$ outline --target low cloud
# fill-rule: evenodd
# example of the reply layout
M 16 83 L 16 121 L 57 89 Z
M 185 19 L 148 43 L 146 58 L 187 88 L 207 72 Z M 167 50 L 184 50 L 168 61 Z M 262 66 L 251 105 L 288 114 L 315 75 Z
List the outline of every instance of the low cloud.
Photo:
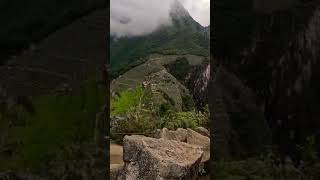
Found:
M 110 0 L 110 7 L 111 10 L 110 15 L 110 30 L 111 34 L 118 37 L 123 36 L 137 36 L 151 33 L 161 26 L 166 25 L 170 25 L 171 21 L 169 15 L 170 7 L 174 0 Z M 210 0 L 179 0 L 189 12 L 192 17 L 197 21 L 204 26 L 206 26 L 209 24 L 210 16 Z
M 121 36 L 135 36 L 140 35 L 147 34 L 152 32 L 162 25 L 170 25 L 171 22 L 169 17 L 169 13 L 170 7 L 172 0 L 111 0 L 110 6 L 111 10 L 110 23 L 110 30 L 112 35 Z
M 193 18 L 194 19 L 203 26 L 208 26 L 210 23 L 210 0 L 180 0 L 180 1 L 189 12 L 190 14 Z

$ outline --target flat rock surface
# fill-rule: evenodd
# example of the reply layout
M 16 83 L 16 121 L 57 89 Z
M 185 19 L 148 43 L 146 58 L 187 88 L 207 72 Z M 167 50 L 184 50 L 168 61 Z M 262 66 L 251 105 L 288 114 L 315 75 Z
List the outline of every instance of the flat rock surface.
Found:
M 125 165 L 124 170 L 122 174 L 122 179 L 146 179 L 150 180 L 155 179 L 164 179 L 162 180 L 171 179 L 196 179 L 198 175 L 198 170 L 203 155 L 203 151 L 199 147 L 188 144 L 183 142 L 161 139 L 150 138 L 148 137 L 135 135 L 133 136 L 125 136 L 123 145 L 124 149 L 124 161 Z

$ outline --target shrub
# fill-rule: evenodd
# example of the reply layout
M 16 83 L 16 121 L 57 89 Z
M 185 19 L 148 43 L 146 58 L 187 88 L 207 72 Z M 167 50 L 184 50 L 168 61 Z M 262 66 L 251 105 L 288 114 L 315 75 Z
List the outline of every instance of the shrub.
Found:
M 150 135 L 154 130 L 165 127 L 169 129 L 186 128 L 191 128 L 193 129 L 199 126 L 203 126 L 207 127 L 208 123 L 208 111 L 202 112 L 191 111 L 181 112 L 176 112 L 174 107 L 168 102 L 160 104 L 153 103 L 150 92 L 146 90 L 140 86 L 132 90 L 127 90 L 120 92 L 119 97 L 112 99 L 111 106 L 111 115 L 112 119 L 111 124 L 111 139 L 117 142 L 122 142 L 123 135 L 130 134 L 139 134 Z
M 127 134 L 137 134 L 135 133 L 147 135 L 157 128 L 157 113 L 154 109 L 144 104 L 143 105 L 132 108 L 126 112 L 125 118 L 121 120 L 116 120 L 111 128 L 111 138 L 115 141 L 119 143 L 121 143 L 124 135 Z
M 124 115 L 128 112 L 140 105 L 144 102 L 146 102 L 148 98 L 147 94 L 141 86 L 139 86 L 134 89 L 130 89 L 120 92 L 119 97 L 117 98 L 113 98 L 111 101 L 111 116 L 120 116 Z
M 181 112 L 177 112 L 169 111 L 167 115 L 162 118 L 161 117 L 161 122 L 160 127 L 163 128 L 165 127 L 170 129 L 185 128 L 189 128 L 193 129 L 199 126 L 202 126 L 207 122 L 208 116 L 204 113 L 193 111 Z

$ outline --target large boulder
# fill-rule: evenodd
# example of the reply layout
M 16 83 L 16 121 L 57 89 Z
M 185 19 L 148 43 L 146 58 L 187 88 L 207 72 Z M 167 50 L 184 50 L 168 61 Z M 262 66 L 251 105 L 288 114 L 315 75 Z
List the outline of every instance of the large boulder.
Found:
M 175 131 L 171 130 L 166 129 L 168 128 L 164 128 L 160 130 L 159 129 L 156 131 L 156 135 L 153 137 L 158 138 L 162 138 L 168 140 L 174 140 L 182 142 L 187 142 L 187 130 L 185 129 L 179 128 Z
M 119 175 L 123 169 L 123 166 L 125 165 L 121 164 L 111 164 L 110 167 L 110 179 L 113 180 L 117 180 Z
M 155 138 L 159 138 L 167 140 L 171 140 L 183 142 L 200 147 L 204 152 L 204 155 L 202 159 L 202 162 L 208 162 L 210 159 L 210 138 L 207 136 L 201 134 L 191 129 L 185 129 L 179 128 L 175 131 L 169 130 L 166 128 L 164 128 L 160 130 L 157 130 L 154 136 Z M 197 128 L 197 130 L 207 135 L 210 133 L 204 128 Z
M 193 130 L 188 128 L 187 131 L 187 143 L 193 145 L 200 147 L 203 151 L 204 152 L 204 156 L 202 158 L 202 162 L 208 162 L 210 159 L 210 138 L 207 137 L 200 134 Z
M 204 136 L 211 138 L 210 137 L 210 133 L 206 128 L 202 127 L 198 127 L 194 130 Z
M 158 139 L 137 135 L 125 136 L 123 143 L 124 153 L 124 168 L 118 179 L 135 180 L 137 179 L 142 180 L 186 180 L 195 180 L 198 176 L 198 172 L 203 154 L 203 151 L 199 147 L 182 142 L 162 139 Z

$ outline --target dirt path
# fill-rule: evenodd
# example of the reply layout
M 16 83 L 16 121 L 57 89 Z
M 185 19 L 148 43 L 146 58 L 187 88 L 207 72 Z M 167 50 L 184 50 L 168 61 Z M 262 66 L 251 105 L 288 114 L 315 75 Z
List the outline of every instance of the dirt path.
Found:
M 123 164 L 123 150 L 122 146 L 115 144 L 111 143 L 110 146 L 110 164 Z

